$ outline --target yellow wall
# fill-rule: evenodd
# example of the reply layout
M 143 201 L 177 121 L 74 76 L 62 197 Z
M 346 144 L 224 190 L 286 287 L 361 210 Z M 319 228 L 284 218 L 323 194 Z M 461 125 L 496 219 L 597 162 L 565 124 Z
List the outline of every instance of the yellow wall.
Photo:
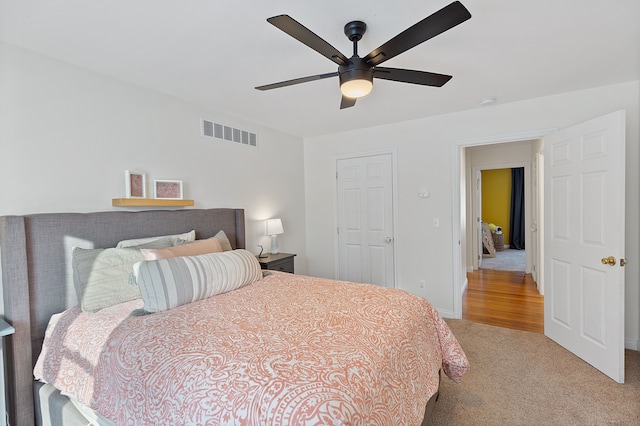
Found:
M 509 237 L 511 190 L 511 169 L 482 170 L 482 220 L 502 227 L 505 245 L 509 243 Z

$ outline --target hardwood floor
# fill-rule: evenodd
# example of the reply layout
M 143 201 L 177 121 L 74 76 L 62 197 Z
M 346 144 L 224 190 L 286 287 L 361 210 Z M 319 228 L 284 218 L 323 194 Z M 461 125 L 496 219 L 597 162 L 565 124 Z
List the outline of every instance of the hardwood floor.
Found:
M 463 318 L 474 322 L 502 327 L 539 333 L 544 333 L 544 298 L 538 293 L 536 285 L 529 273 L 481 269 L 467 274 L 468 286 L 464 293 L 462 302 Z

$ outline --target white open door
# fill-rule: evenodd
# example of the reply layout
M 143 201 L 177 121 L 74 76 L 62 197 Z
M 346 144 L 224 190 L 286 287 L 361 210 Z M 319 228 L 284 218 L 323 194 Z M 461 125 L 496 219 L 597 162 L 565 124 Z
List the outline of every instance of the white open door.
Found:
M 624 383 L 624 291 L 625 201 L 625 111 L 619 111 L 563 130 L 545 138 L 544 194 L 545 214 L 545 253 L 544 258 L 545 306 L 544 322 L 546 335 L 618 382 Z

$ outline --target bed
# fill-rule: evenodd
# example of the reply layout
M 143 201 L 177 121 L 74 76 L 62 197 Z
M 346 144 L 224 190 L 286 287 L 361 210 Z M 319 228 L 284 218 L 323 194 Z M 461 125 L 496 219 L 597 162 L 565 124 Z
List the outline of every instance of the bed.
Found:
M 79 309 L 70 261 L 74 247 L 109 248 L 126 239 L 178 234 L 194 229 L 197 241 L 211 238 L 223 230 L 235 255 L 245 252 L 244 210 L 240 209 L 194 209 L 170 211 L 35 214 L 0 217 L 0 249 L 5 316 L 17 331 L 5 340 L 9 417 L 12 425 L 55 424 L 87 424 L 88 406 L 108 411 L 117 424 L 154 424 L 161 419 L 176 424 L 394 424 L 399 414 L 411 424 L 426 422 L 437 397 L 441 368 L 456 382 L 469 367 L 464 353 L 442 320 L 428 302 L 401 291 L 269 271 L 254 282 L 214 296 L 147 314 L 147 299 L 126 301 L 90 314 Z M 47 363 L 51 370 L 73 371 L 68 365 L 82 365 L 87 376 L 73 382 L 68 375 L 36 382 L 33 374 L 42 375 Z M 92 336 L 102 350 L 81 351 L 83 337 L 72 337 L 71 327 L 90 327 L 78 333 Z M 143 405 L 141 421 L 132 418 L 133 400 Z M 195 360 L 184 361 L 183 349 L 198 353 Z M 103 335 L 93 334 L 98 323 L 107 331 Z M 59 352 L 73 347 L 73 356 L 62 356 Z M 116 348 L 136 349 L 122 354 Z M 354 346 L 355 340 L 363 340 L 364 346 Z M 65 382 L 74 384 L 60 392 Z M 64 345 L 56 333 L 66 336 Z M 184 395 L 177 388 L 190 390 Z M 394 321 L 404 321 L 402 328 Z

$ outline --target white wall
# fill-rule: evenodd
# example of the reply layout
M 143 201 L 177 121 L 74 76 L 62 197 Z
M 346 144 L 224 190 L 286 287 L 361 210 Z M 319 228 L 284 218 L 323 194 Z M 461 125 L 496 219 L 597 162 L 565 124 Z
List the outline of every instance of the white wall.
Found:
M 393 148 L 398 152 L 398 212 L 397 247 L 398 287 L 427 298 L 442 312 L 454 312 L 453 253 L 453 219 L 458 220 L 457 212 L 453 212 L 453 199 L 460 194 L 453 175 L 454 148 L 465 140 L 492 139 L 501 140 L 504 135 L 524 134 L 544 129 L 566 127 L 620 109 L 627 109 L 627 130 L 626 225 L 627 229 L 626 258 L 640 259 L 640 227 L 639 218 L 640 196 L 638 192 L 639 128 L 640 81 L 626 83 L 507 104 L 348 132 L 305 139 L 305 164 L 307 247 L 309 274 L 333 278 L 334 273 L 335 209 L 335 159 L 337 155 Z M 640 271 L 637 262 L 631 262 L 626 269 L 626 337 L 629 345 L 637 345 L 639 339 Z M 430 189 L 432 196 L 421 200 L 416 194 L 420 189 Z M 440 217 L 440 229 L 431 227 L 433 217 Z M 428 279 L 426 289 L 419 289 L 420 279 Z
M 120 210 L 111 206 L 111 198 L 124 197 L 124 170 L 131 169 L 147 173 L 147 179 L 175 179 L 184 181 L 184 198 L 194 199 L 196 208 L 228 207 L 245 209 L 248 249 L 257 253 L 256 243 L 270 244 L 264 236 L 264 220 L 271 217 L 282 217 L 285 232 L 279 239 L 281 251 L 297 253 L 296 271 L 306 272 L 305 251 L 303 141 L 299 138 L 239 120 L 205 108 L 5 44 L 0 44 L 0 205 L 0 215 L 48 212 L 80 212 Z M 231 142 L 200 136 L 200 117 L 258 133 L 258 147 L 254 148 Z

